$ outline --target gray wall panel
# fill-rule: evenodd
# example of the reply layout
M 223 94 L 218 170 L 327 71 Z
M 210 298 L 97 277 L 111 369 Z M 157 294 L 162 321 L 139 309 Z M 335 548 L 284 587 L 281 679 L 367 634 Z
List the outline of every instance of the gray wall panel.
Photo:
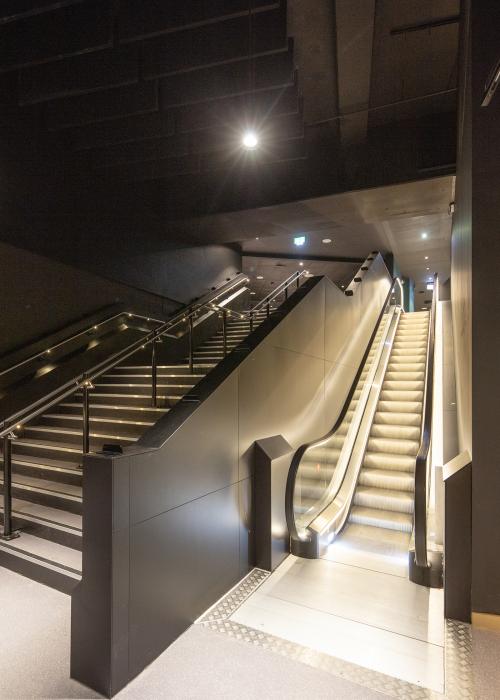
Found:
M 205 494 L 225 487 L 238 481 L 237 377 L 235 372 L 187 420 L 184 425 L 169 438 L 162 449 L 140 453 L 131 457 L 131 522 L 136 523 L 181 505 Z
M 240 578 L 239 539 L 238 485 L 236 484 L 134 526 L 131 531 L 130 622 L 130 676 L 136 675 L 182 632 L 210 605 Z

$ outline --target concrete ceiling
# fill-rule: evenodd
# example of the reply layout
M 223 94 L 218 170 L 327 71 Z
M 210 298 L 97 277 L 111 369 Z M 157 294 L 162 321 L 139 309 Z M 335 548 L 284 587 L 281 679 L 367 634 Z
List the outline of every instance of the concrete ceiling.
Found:
M 251 280 L 250 288 L 256 299 L 261 299 L 270 293 L 282 282 L 298 270 L 304 272 L 303 281 L 307 276 L 326 275 L 341 288 L 346 287 L 350 282 L 359 268 L 359 263 L 313 261 L 305 259 L 301 261 L 276 257 L 255 257 L 251 255 L 243 255 L 242 270 Z
M 416 304 L 421 305 L 432 298 L 425 285 L 436 271 L 444 282 L 450 276 L 450 254 L 451 220 L 449 205 L 453 198 L 453 178 L 448 176 L 424 181 L 348 193 L 246 212 L 232 214 L 234 228 L 238 229 L 246 214 L 246 221 L 240 228 L 248 233 L 253 230 L 253 237 L 240 241 L 244 255 L 267 255 L 271 257 L 251 257 L 252 273 L 269 277 L 269 266 L 275 266 L 278 260 L 285 264 L 282 272 L 289 274 L 296 269 L 300 269 L 299 260 L 303 261 L 314 274 L 325 274 L 341 279 L 344 271 L 349 274 L 351 268 L 347 265 L 332 270 L 328 257 L 347 257 L 364 259 L 370 251 L 392 252 L 402 275 L 415 281 Z M 306 244 L 298 249 L 292 240 L 298 233 L 306 236 Z M 309 256 L 325 256 L 325 261 L 308 262 Z M 296 260 L 280 260 L 281 255 L 298 255 Z M 332 243 L 322 243 L 325 238 L 330 238 Z

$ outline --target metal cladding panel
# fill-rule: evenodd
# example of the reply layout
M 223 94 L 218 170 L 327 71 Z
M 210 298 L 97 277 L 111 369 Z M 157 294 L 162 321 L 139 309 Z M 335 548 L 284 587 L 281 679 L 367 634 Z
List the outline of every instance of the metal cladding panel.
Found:
M 139 52 L 137 46 L 128 46 L 87 53 L 48 64 L 26 67 L 19 72 L 19 104 L 26 104 L 45 101 L 62 97 L 84 93 L 136 83 L 139 77 Z
M 106 0 L 89 0 L 88 2 L 76 4 L 54 11 L 27 17 L 18 21 L 0 24 L 0 45 L 1 69 L 7 70 L 32 64 L 42 63 L 112 45 L 112 26 L 111 3 Z
M 174 509 L 135 525 L 130 532 L 130 605 L 129 675 L 133 678 L 152 661 L 230 587 L 240 579 L 239 539 L 238 483 L 209 494 L 182 507 Z
M 240 94 L 255 89 L 263 89 L 292 84 L 294 80 L 294 74 L 293 51 L 290 47 L 288 50 L 272 54 L 209 67 L 183 73 L 179 73 L 163 78 L 161 82 L 162 104 L 163 108 L 178 105 L 195 103 L 205 100 Z
M 134 41 L 153 35 L 180 30 L 187 26 L 199 23 L 213 22 L 218 20 L 223 21 L 228 17 L 238 14 L 248 14 L 249 8 L 249 0 L 211 0 L 205 3 L 198 0 L 186 0 L 170 2 L 144 2 L 144 0 L 121 0 L 120 7 L 119 32 L 122 41 Z M 251 6 L 254 10 L 260 10 L 276 7 L 279 3 L 271 0 L 253 0 Z
M 181 429 L 171 435 L 161 449 L 140 453 L 131 457 L 131 523 L 137 523 L 183 505 L 206 494 L 226 487 L 238 481 L 238 384 L 235 372 L 186 420 Z
M 40 14 L 67 6 L 81 3 L 85 0 L 2 0 L 0 7 L 0 23 L 6 23 L 23 18 Z
M 154 112 L 150 113 L 115 119 L 111 121 L 81 126 L 69 131 L 68 135 L 75 150 L 82 150 L 96 148 L 116 144 L 120 144 L 132 142 L 142 142 L 155 138 L 163 138 L 173 135 L 175 127 L 174 116 L 172 112 Z
M 256 54 L 283 50 L 287 47 L 286 24 L 286 12 L 282 8 L 258 14 L 252 19 L 251 32 L 249 32 L 249 20 L 247 16 L 233 18 L 223 22 L 211 24 L 157 37 L 144 41 L 144 74 L 147 78 L 164 76 L 179 71 L 188 70 L 230 61 L 236 61 Z
M 49 129 L 54 130 L 114 119 L 125 116 L 153 112 L 158 109 L 158 87 L 155 81 L 141 83 L 136 86 L 130 86 L 115 88 L 111 90 L 57 100 L 49 103 L 46 108 L 47 124 Z

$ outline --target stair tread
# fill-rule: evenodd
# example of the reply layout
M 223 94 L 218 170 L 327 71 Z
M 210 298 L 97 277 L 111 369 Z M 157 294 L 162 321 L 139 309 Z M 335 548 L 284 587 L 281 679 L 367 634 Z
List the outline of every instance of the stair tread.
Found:
M 82 528 L 82 516 L 62 509 L 57 509 L 41 504 L 28 501 L 15 496 L 12 500 L 12 511 L 14 516 L 19 516 L 29 518 L 39 522 L 42 521 L 47 524 L 59 526 L 71 529 L 76 534 L 81 534 Z M 3 505 L 0 503 L 0 512 L 3 512 Z
M 154 422 L 150 421 L 138 421 L 126 419 L 119 419 L 113 416 L 109 417 L 103 416 L 94 416 L 90 415 L 90 422 L 111 422 L 116 423 L 119 425 L 132 425 L 147 427 L 154 425 Z M 82 415 L 74 414 L 44 414 L 42 418 L 48 418 L 66 421 L 83 421 Z
M 29 425 L 24 429 L 44 433 L 51 435 L 53 434 L 72 435 L 78 436 L 82 435 L 82 430 L 77 430 L 69 428 L 59 427 L 54 426 L 34 425 L 33 426 Z M 124 435 L 113 435 L 106 433 L 98 433 L 90 431 L 90 437 L 93 438 L 110 440 L 117 439 L 133 443 L 137 438 Z
M 12 459 L 12 463 L 14 470 L 16 465 L 23 465 L 35 468 L 49 468 L 67 474 L 82 474 L 79 469 L 69 466 L 67 461 L 50 458 L 44 456 L 38 457 L 22 455 L 13 455 Z M 3 459 L 0 459 L 0 465 L 3 465 Z
M 68 575 L 80 575 L 82 567 L 81 563 L 82 559 L 79 551 L 54 542 L 31 535 L 27 533 L 23 533 L 21 537 L 7 542 L 0 542 L 0 549 L 9 553 L 28 556 L 40 560 L 41 564 L 54 565 L 68 571 Z
M 69 498 L 81 502 L 82 500 L 82 487 L 77 485 L 67 484 L 51 480 L 38 477 L 34 477 L 22 474 L 12 474 L 12 483 L 13 487 L 26 487 L 35 490 L 39 490 L 56 496 Z M 0 484 L 3 484 L 3 472 L 0 470 Z

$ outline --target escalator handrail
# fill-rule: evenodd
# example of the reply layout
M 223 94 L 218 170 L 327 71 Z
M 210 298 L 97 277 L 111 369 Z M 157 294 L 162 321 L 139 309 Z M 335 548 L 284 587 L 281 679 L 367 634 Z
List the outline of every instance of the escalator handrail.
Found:
M 435 345 L 435 333 L 438 277 L 436 272 L 434 278 L 433 297 L 431 307 L 431 314 L 429 322 L 429 330 L 427 342 L 427 354 L 425 375 L 423 416 L 419 449 L 416 458 L 415 471 L 414 522 L 415 565 L 427 569 L 429 565 L 427 554 L 427 512 L 428 490 L 428 459 L 431 441 L 433 406 L 434 349 Z
M 302 458 L 307 450 L 318 445 L 324 441 L 332 437 L 339 428 L 344 420 L 361 375 L 374 340 L 384 316 L 385 309 L 390 302 L 391 296 L 394 292 L 396 284 L 401 284 L 398 277 L 394 277 L 388 293 L 382 307 L 355 376 L 339 415 L 334 425 L 331 430 L 320 438 L 301 445 L 296 451 L 292 459 L 287 478 L 285 494 L 285 512 L 289 534 L 292 539 L 299 539 L 298 533 L 295 521 L 293 501 L 294 499 L 295 483 L 298 471 Z
M 170 319 L 161 323 L 154 329 L 125 348 L 115 353 L 108 358 L 75 377 L 16 413 L 4 419 L 0 424 L 0 438 L 9 434 L 13 431 L 16 424 L 26 423 L 69 396 L 86 384 L 97 378 L 146 346 L 156 341 L 175 327 L 193 317 L 203 308 L 213 311 L 210 300 L 216 300 L 243 282 L 249 281 L 245 274 L 239 274 L 230 284 L 226 282 L 218 288 L 205 300 L 191 304 L 177 313 Z

